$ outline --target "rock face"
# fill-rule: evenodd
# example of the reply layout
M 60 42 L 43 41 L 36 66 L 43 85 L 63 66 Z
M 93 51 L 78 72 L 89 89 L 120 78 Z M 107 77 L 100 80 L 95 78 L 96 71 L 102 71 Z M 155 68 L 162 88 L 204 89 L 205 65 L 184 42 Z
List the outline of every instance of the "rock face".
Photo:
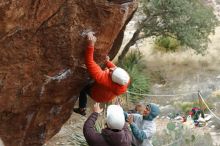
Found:
M 85 38 L 83 38 L 85 31 L 89 29 L 95 32 L 98 39 L 96 44 L 95 59 L 100 64 L 107 54 L 112 52 L 116 53 L 120 45 L 124 27 L 137 7 L 137 2 L 128 2 L 124 0 L 109 1 L 101 0 L 1 0 L 0 3 L 0 137 L 6 146 L 37 146 L 41 145 L 59 131 L 62 125 L 70 116 L 80 89 L 85 85 L 88 80 L 88 75 L 84 63 Z

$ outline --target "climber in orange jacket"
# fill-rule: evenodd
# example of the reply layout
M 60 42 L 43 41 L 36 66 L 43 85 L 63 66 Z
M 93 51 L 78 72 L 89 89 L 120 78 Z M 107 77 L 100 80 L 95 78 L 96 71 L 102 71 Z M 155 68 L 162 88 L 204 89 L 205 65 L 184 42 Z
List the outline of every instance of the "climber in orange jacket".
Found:
M 103 70 L 101 68 L 94 60 L 93 56 L 94 52 L 94 46 L 96 41 L 96 37 L 91 33 L 88 33 L 87 36 L 88 45 L 86 50 L 85 53 L 85 63 L 87 68 L 90 75 L 94 81 L 94 82 L 89 84 L 82 89 L 80 93 L 79 100 L 79 108 L 74 108 L 74 112 L 78 113 L 82 115 L 86 115 L 87 94 L 88 95 L 94 100 L 97 102 L 108 102 L 112 101 L 115 97 L 120 95 L 126 92 L 128 85 L 130 81 L 130 78 L 127 72 L 123 69 L 115 65 L 110 61 L 108 55 L 106 58 L 106 65 L 107 69 Z

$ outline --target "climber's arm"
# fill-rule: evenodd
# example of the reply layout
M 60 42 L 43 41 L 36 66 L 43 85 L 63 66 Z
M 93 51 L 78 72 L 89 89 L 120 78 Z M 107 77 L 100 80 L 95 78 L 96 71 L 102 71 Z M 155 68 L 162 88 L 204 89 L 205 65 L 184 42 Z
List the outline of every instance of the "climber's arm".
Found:
M 83 128 L 83 133 L 85 138 L 88 143 L 89 144 L 93 144 L 98 141 L 100 141 L 98 140 L 102 137 L 101 136 L 99 133 L 98 134 L 94 128 L 95 123 L 98 117 L 98 113 L 97 112 L 93 112 L 95 113 L 92 113 L 86 121 Z
M 89 73 L 93 79 L 97 81 L 98 79 L 99 81 L 100 75 L 101 77 L 104 71 L 101 68 L 94 60 L 94 46 L 96 41 L 96 37 L 95 36 L 94 37 L 92 33 L 88 33 L 87 36 L 87 40 L 88 44 L 85 54 L 85 63 Z
M 88 35 L 88 46 L 85 53 L 85 63 L 89 73 L 92 78 L 97 82 L 101 84 L 106 85 L 108 84 L 108 76 L 107 78 L 108 74 L 107 75 L 106 71 L 102 70 L 100 66 L 94 61 L 94 48 L 95 40 L 97 39 L 93 38 L 94 37 L 96 36 L 91 35 L 94 36 L 92 38 L 91 36 L 89 37 Z
M 103 139 L 100 133 L 97 133 L 94 127 L 99 114 L 102 112 L 103 112 L 103 108 L 100 108 L 100 104 L 99 103 L 95 103 L 94 108 L 93 106 L 93 111 L 94 111 L 89 117 L 86 121 L 83 128 L 83 133 L 85 138 L 89 145 L 92 145 L 97 142 L 101 140 L 102 139 Z
M 85 57 L 85 63 L 89 73 L 94 80 L 99 80 L 100 76 L 102 76 L 103 71 L 104 72 L 101 68 L 94 60 L 93 56 L 94 50 L 94 45 L 93 47 L 90 43 L 90 46 L 89 44 L 86 50 Z

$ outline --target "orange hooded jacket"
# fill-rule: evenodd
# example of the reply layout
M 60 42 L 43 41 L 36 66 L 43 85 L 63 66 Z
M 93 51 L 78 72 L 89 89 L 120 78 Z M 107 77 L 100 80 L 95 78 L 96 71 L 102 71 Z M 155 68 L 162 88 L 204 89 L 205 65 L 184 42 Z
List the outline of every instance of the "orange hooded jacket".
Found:
M 109 71 L 109 69 L 103 70 L 101 68 L 94 60 L 93 56 L 94 52 L 94 46 L 90 45 L 88 45 L 88 46 L 85 53 L 85 63 L 87 68 L 90 75 L 95 81 L 91 89 L 91 93 L 90 94 L 91 98 L 95 100 L 97 102 L 107 102 L 111 101 L 117 96 L 122 94 L 126 92 L 128 85 L 129 84 L 124 85 L 120 85 L 112 81 L 111 75 Z M 107 68 L 117 67 L 110 61 L 107 61 L 106 64 Z

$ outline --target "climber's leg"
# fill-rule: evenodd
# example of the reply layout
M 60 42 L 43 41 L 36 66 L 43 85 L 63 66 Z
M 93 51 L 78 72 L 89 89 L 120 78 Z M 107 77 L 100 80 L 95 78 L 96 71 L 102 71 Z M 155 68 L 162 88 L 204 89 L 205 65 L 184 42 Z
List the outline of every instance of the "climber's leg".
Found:
M 92 86 L 90 85 L 92 84 L 89 84 L 83 88 L 80 92 L 79 101 L 79 108 L 86 108 L 87 102 L 87 95 L 90 95 L 90 90 Z
M 79 108 L 74 108 L 74 112 L 78 113 L 85 116 L 86 114 L 86 110 L 87 100 L 87 96 L 90 95 L 90 90 L 92 86 L 91 82 L 90 84 L 86 85 L 80 92 L 79 101 Z

